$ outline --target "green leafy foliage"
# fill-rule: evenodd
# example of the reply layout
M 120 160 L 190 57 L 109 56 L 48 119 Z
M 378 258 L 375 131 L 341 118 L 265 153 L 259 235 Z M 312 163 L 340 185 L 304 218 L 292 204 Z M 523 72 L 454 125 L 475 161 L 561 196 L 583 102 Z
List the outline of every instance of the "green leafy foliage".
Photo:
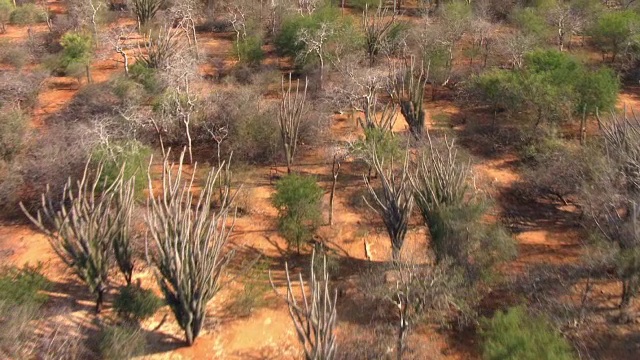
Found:
M 290 174 L 279 180 L 276 184 L 276 192 L 272 199 L 273 205 L 278 209 L 279 215 L 279 230 L 290 246 L 296 246 L 299 253 L 301 245 L 312 239 L 313 234 L 321 221 L 321 200 L 323 192 L 316 182 L 315 178 L 294 174 Z
M 29 25 L 37 23 L 44 22 L 47 20 L 47 15 L 45 11 L 40 7 L 34 4 L 29 3 L 16 7 L 13 11 L 10 16 L 10 23 L 18 25 Z
M 245 64 L 251 66 L 255 66 L 260 65 L 261 61 L 265 58 L 265 54 L 262 48 L 263 40 L 258 36 L 250 36 L 244 39 L 240 39 L 238 42 L 234 43 L 235 51 L 238 56 L 240 64 Z
M 360 38 L 355 31 L 349 19 L 340 16 L 337 8 L 329 6 L 323 6 L 315 11 L 311 14 L 305 16 L 297 15 L 286 18 L 283 22 L 280 30 L 276 36 L 274 43 L 277 51 L 279 55 L 291 57 L 296 60 L 298 66 L 304 65 L 305 62 L 315 58 L 310 56 L 308 57 L 303 56 L 307 48 L 305 44 L 299 40 L 299 35 L 304 29 L 310 33 L 314 33 L 320 29 L 325 24 L 332 29 L 332 33 L 326 41 L 326 48 L 332 47 L 328 45 L 339 41 L 343 43 L 343 50 L 356 46 Z
M 121 288 L 113 303 L 113 306 L 118 315 L 127 320 L 134 321 L 139 321 L 144 320 L 154 315 L 164 304 L 163 300 L 157 296 L 153 291 L 134 285 L 130 285 Z
M 146 349 L 147 343 L 144 334 L 140 328 L 134 326 L 124 325 L 122 326 L 108 326 L 103 329 L 100 338 L 99 349 L 103 359 L 108 360 L 117 360 L 130 359 L 144 354 Z
M 61 66 L 65 68 L 75 63 L 80 64 L 86 64 L 90 61 L 92 50 L 92 41 L 90 36 L 85 34 L 79 33 L 69 32 L 62 36 L 60 43 L 63 48 L 63 51 L 61 59 Z
M 129 74 L 131 78 L 142 85 L 147 92 L 152 95 L 157 95 L 161 94 L 164 90 L 161 82 L 157 74 L 156 69 L 150 67 L 143 62 L 137 62 L 129 67 Z
M 635 11 L 629 10 L 623 11 L 604 11 L 590 29 L 592 40 L 597 47 L 604 53 L 611 53 L 613 62 L 621 51 L 628 45 L 637 43 L 639 34 L 638 30 L 640 25 L 640 16 Z
M 11 13 L 12 13 L 14 9 L 13 4 L 11 0 L 0 0 L 0 33 L 5 32 L 5 25 L 10 21 Z
M 94 151 L 93 159 L 95 163 L 101 162 L 103 166 L 100 183 L 105 183 L 108 187 L 116 178 L 124 164 L 123 180 L 127 181 L 135 176 L 135 192 L 142 195 L 142 191 L 147 185 L 147 172 L 152 149 L 136 140 L 112 143 L 107 146 L 103 145 L 98 146 Z
M 51 285 L 48 279 L 42 273 L 42 264 L 34 266 L 25 265 L 23 268 L 9 267 L 5 268 L 0 271 L 0 302 L 11 305 L 21 305 L 28 304 L 41 305 L 47 300 L 48 296 L 41 291 L 47 290 Z
M 551 29 L 547 23 L 543 13 L 539 9 L 528 7 L 530 8 L 525 8 L 515 11 L 512 16 L 512 22 L 517 25 L 525 36 L 530 36 L 539 41 L 543 41 L 552 34 Z
M 24 136 L 27 130 L 27 120 L 22 112 L 16 110 L 0 111 L 0 160 L 7 161 L 11 161 L 20 151 L 22 149 Z
M 606 111 L 612 108 L 615 104 L 619 90 L 619 81 L 612 71 L 605 68 L 594 70 L 589 69 L 570 55 L 553 50 L 533 51 L 526 55 L 524 68 L 517 70 L 492 70 L 473 78 L 470 86 L 480 99 L 490 103 L 495 111 L 506 110 L 527 120 L 533 120 L 537 123 L 548 122 L 555 123 L 568 120 L 574 116 L 591 115 L 598 111 Z
M 348 0 L 347 3 L 354 8 L 361 10 L 363 10 L 367 7 L 370 9 L 375 9 L 380 5 L 381 1 L 379 0 Z M 384 3 L 384 1 L 381 2 Z
M 484 319 L 481 333 L 483 338 L 482 351 L 484 360 L 536 360 L 540 359 L 557 360 L 563 360 L 576 359 L 569 344 L 562 336 L 545 318 L 528 315 L 525 307 L 514 307 L 505 312 L 499 311 L 490 319 Z

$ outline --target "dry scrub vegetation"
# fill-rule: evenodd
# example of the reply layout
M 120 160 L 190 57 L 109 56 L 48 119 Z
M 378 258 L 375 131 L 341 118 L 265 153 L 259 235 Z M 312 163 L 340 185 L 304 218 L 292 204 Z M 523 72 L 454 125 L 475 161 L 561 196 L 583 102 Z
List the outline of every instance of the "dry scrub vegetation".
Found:
M 633 111 L 640 98 L 640 5 L 631 0 L 294 0 L 0 0 L 0 263 L 0 357 L 51 359 L 207 358 L 238 359 L 566 359 L 637 358 L 640 329 L 637 298 L 640 293 L 640 121 Z

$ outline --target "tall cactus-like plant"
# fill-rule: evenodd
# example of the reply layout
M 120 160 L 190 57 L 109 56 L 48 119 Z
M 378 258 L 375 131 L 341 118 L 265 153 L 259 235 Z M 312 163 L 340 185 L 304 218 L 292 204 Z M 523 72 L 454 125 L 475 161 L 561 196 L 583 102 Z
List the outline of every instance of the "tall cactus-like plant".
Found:
M 288 85 L 289 86 L 285 87 L 285 77 L 283 76 L 281 84 L 282 99 L 281 100 L 278 118 L 283 149 L 287 163 L 287 172 L 291 173 L 291 167 L 293 163 L 297 148 L 298 138 L 300 126 L 304 117 L 308 82 L 305 78 L 304 90 L 300 91 L 300 83 L 298 79 L 294 88 L 291 74 L 289 74 Z
M 390 30 L 394 27 L 396 18 L 395 12 L 389 19 L 387 8 L 382 6 L 381 2 L 373 15 L 370 15 L 368 5 L 366 5 L 363 14 L 363 20 L 362 20 L 364 36 L 364 44 L 370 67 L 372 67 L 375 63 L 376 57 L 380 51 L 386 37 Z
M 177 320 L 180 327 L 184 330 L 187 343 L 191 346 L 200 333 L 206 318 L 206 305 L 217 294 L 221 287 L 220 281 L 234 252 L 225 249 L 235 222 L 235 212 L 229 221 L 232 197 L 228 185 L 222 193 L 221 206 L 214 210 L 213 201 L 221 173 L 225 170 L 224 162 L 221 167 L 212 169 L 206 178 L 197 198 L 194 194 L 195 168 L 190 178 L 182 179 L 184 151 L 177 164 L 173 165 L 165 158 L 163 164 L 162 186 L 159 194 L 154 189 L 151 177 L 149 177 L 149 202 L 147 220 L 151 235 L 157 245 L 157 255 L 152 259 L 158 270 L 157 278 L 162 292 Z
M 418 158 L 417 171 L 410 178 L 415 194 L 416 201 L 424 219 L 428 221 L 431 213 L 441 206 L 459 206 L 464 200 L 470 189 L 468 181 L 471 175 L 471 169 L 470 164 L 461 162 L 458 156 L 454 141 L 450 141 L 444 139 L 445 150 L 440 150 L 429 140 L 429 150 L 422 153 Z
M 424 109 L 424 94 L 429 75 L 429 65 L 425 71 L 423 64 L 417 69 L 415 58 L 411 57 L 408 64 L 403 65 L 398 71 L 393 71 L 390 77 L 389 92 L 392 98 L 400 107 L 401 112 L 407 123 L 412 134 L 416 139 L 420 139 L 424 133 L 426 113 Z
M 123 181 L 119 184 L 117 193 L 114 202 L 117 214 L 115 232 L 113 239 L 113 247 L 115 260 L 119 269 L 125 278 L 127 285 L 132 285 L 132 280 L 134 267 L 133 254 L 133 249 L 131 245 L 131 234 L 132 224 L 131 224 L 135 199 L 135 177 L 132 177 L 126 181 Z
M 315 255 L 315 250 L 311 258 L 310 277 L 308 284 L 311 292 L 308 297 L 303 279 L 300 273 L 298 280 L 303 300 L 299 303 L 293 295 L 293 285 L 296 281 L 291 279 L 288 264 L 285 263 L 285 269 L 287 285 L 287 292 L 285 296 L 281 296 L 287 303 L 290 315 L 295 327 L 298 338 L 304 350 L 305 360 L 331 360 L 336 358 L 337 342 L 335 332 L 337 320 L 336 304 L 337 300 L 337 291 L 330 291 L 326 256 L 323 256 L 322 278 L 318 279 L 314 265 Z M 270 274 L 270 282 L 276 294 L 279 294 Z
M 408 227 L 409 220 L 414 204 L 414 198 L 409 180 L 408 159 L 405 159 L 402 167 L 399 172 L 394 167 L 392 159 L 390 166 L 384 166 L 383 161 L 379 157 L 376 151 L 376 147 L 372 145 L 371 150 L 371 163 L 378 174 L 381 182 L 381 191 L 376 191 L 369 178 L 365 174 L 364 180 L 371 196 L 374 200 L 374 204 L 370 204 L 365 197 L 365 200 L 370 207 L 379 214 L 383 221 L 390 237 L 392 248 L 392 258 L 394 262 L 400 261 L 400 252 L 404 242 Z
M 70 178 L 64 189 L 59 202 L 55 203 L 49 191 L 42 195 L 41 209 L 34 216 L 20 203 L 22 210 L 34 225 L 47 236 L 53 249 L 60 258 L 89 288 L 96 296 L 96 312 L 100 313 L 109 281 L 109 269 L 112 263 L 114 243 L 118 252 L 117 259 L 128 259 L 121 268 L 129 282 L 132 270 L 131 253 L 128 239 L 130 218 L 133 204 L 133 184 L 132 180 L 123 182 L 123 167 L 115 179 L 101 179 L 103 164 L 98 164 L 96 171 L 89 176 L 89 161 L 85 168 L 82 179 L 77 182 L 75 188 Z
M 155 15 L 160 9 L 164 3 L 164 0 L 132 0 L 132 9 L 137 19 L 139 26 L 143 26 L 153 19 Z

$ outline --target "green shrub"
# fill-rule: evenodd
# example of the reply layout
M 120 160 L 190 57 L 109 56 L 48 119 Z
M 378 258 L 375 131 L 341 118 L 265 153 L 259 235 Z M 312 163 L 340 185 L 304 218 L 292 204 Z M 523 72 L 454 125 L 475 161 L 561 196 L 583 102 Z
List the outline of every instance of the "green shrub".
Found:
M 593 115 L 597 110 L 609 111 L 615 104 L 619 90 L 619 83 L 614 73 L 608 69 L 592 70 L 587 68 L 580 62 L 568 54 L 554 50 L 532 51 L 525 55 L 524 68 L 515 71 L 505 70 L 492 70 L 474 78 L 471 82 L 471 89 L 481 100 L 490 104 L 495 112 L 505 110 L 526 120 L 534 121 L 538 124 L 547 122 L 556 123 L 582 116 L 585 111 L 589 115 Z
M 163 300 L 157 296 L 153 291 L 133 285 L 129 285 L 121 288 L 113 303 L 114 310 L 124 319 L 132 321 L 142 321 L 154 315 L 164 304 Z
M 546 319 L 529 315 L 524 307 L 514 307 L 505 312 L 499 311 L 490 319 L 484 319 L 481 332 L 483 340 L 482 345 L 483 360 L 536 360 L 540 359 L 555 360 L 576 359 L 569 344 L 555 328 Z
M 261 38 L 257 36 L 250 36 L 245 39 L 241 39 L 239 42 L 235 42 L 234 45 L 235 51 L 238 56 L 240 64 L 245 64 L 251 66 L 255 66 L 259 65 L 265 56 L 262 46 L 263 42 Z
M 119 360 L 130 359 L 144 354 L 146 349 L 147 343 L 144 334 L 140 328 L 131 326 L 107 326 L 102 331 L 99 346 L 102 358 L 106 360 Z
M 0 0 L 0 33 L 4 33 L 6 30 L 6 24 L 10 21 L 11 13 L 13 12 L 14 8 L 13 4 L 11 0 Z
M 64 70 L 74 65 L 85 66 L 89 64 L 93 50 L 92 47 L 92 40 L 90 35 L 80 33 L 68 32 L 62 36 L 60 43 L 63 48 L 62 55 L 60 59 L 60 65 Z
M 316 182 L 315 178 L 303 176 L 295 174 L 290 174 L 279 180 L 276 184 L 276 192 L 272 199 L 273 205 L 278 209 L 279 217 L 279 230 L 290 246 L 296 246 L 299 254 L 301 245 L 312 239 L 313 234 L 321 221 L 321 200 L 323 192 Z
M 626 10 L 624 11 L 603 11 L 592 26 L 589 32 L 594 43 L 603 53 L 611 53 L 612 57 L 612 62 L 614 62 L 619 54 L 626 48 L 628 43 L 634 38 L 638 36 L 638 27 L 640 24 L 640 16 L 634 10 Z
M 159 79 L 155 69 L 149 67 L 143 62 L 137 62 L 129 67 L 129 74 L 131 78 L 141 84 L 147 92 L 152 95 L 159 95 L 164 91 L 161 80 Z
M 298 15 L 290 17 L 284 20 L 281 28 L 275 39 L 275 47 L 280 56 L 289 56 L 295 58 L 305 49 L 305 45 L 299 42 L 298 35 L 302 29 L 315 30 L 320 29 L 322 23 L 326 23 L 330 24 L 336 22 L 340 17 L 336 8 L 326 6 L 319 9 L 307 16 Z
M 124 165 L 123 177 L 125 181 L 135 176 L 135 189 L 137 194 L 141 194 L 143 189 L 147 187 L 147 174 L 149 161 L 152 151 L 149 147 L 144 145 L 136 140 L 112 143 L 107 146 L 101 145 L 94 150 L 93 158 L 97 161 L 102 161 L 104 166 L 101 180 L 106 181 L 106 184 L 110 184 L 112 180 L 116 178 Z
M 0 112 L 0 160 L 11 161 L 21 150 L 23 146 L 23 141 L 27 128 L 27 120 L 23 113 L 17 110 L 10 110 Z
M 50 288 L 50 282 L 41 272 L 42 266 L 39 264 L 35 266 L 26 265 L 22 268 L 9 267 L 2 270 L 0 274 L 0 302 L 7 304 L 22 305 L 27 304 L 42 305 L 49 297 L 41 292 Z
M 45 11 L 40 7 L 33 4 L 24 4 L 14 9 L 10 16 L 10 23 L 18 25 L 28 25 L 47 21 L 47 15 Z
M 377 9 L 381 2 L 382 1 L 379 0 L 348 0 L 347 3 L 354 8 L 358 9 L 363 10 L 367 7 L 370 9 Z M 384 0 L 382 2 L 384 5 Z
M 547 22 L 542 12 L 534 8 L 524 8 L 513 12 L 512 21 L 518 26 L 525 35 L 531 36 L 542 42 L 552 35 L 552 31 Z

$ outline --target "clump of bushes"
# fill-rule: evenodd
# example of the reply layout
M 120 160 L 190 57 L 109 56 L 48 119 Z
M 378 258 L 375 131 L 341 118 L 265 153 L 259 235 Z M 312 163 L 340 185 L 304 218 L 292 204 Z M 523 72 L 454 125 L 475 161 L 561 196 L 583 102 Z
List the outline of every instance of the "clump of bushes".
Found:
M 103 359 L 110 360 L 130 359 L 136 356 L 143 355 L 146 349 L 147 343 L 144 334 L 140 328 L 126 325 L 119 326 L 107 326 L 102 331 L 99 345 L 100 353 Z
M 525 360 L 544 359 L 567 360 L 576 358 L 569 344 L 547 319 L 542 317 L 529 315 L 524 307 L 514 307 L 505 312 L 499 311 L 490 319 L 483 319 L 481 335 L 483 339 L 482 346 L 483 359 L 490 360 Z
M 40 315 L 40 307 L 49 297 L 42 292 L 50 288 L 50 283 L 41 273 L 42 265 L 32 266 L 25 265 L 23 268 L 9 267 L 0 270 L 0 317 L 1 321 L 0 332 L 0 358 L 27 358 L 35 336 L 30 322 L 37 319 Z
M 10 16 L 10 23 L 18 25 L 29 25 L 37 23 L 45 22 L 47 19 L 47 15 L 45 11 L 40 7 L 34 4 L 27 3 L 23 5 L 16 7 L 13 11 Z
M 50 282 L 42 273 L 42 265 L 39 264 L 35 266 L 26 265 L 22 268 L 10 267 L 4 269 L 0 271 L 0 302 L 12 305 L 23 305 L 28 304 L 41 305 L 47 300 L 48 296 L 42 292 L 50 287 Z
M 263 40 L 258 36 L 250 36 L 234 43 L 235 51 L 238 56 L 240 64 L 246 64 L 250 66 L 258 66 L 265 57 L 264 51 L 262 49 Z
M 302 245 L 311 240 L 315 231 L 321 222 L 321 200 L 323 192 L 316 182 L 315 178 L 293 174 L 289 174 L 276 183 L 276 192 L 272 199 L 273 205 L 278 209 L 279 217 L 278 226 L 281 234 L 287 241 L 290 247 L 295 246 L 299 254 Z
M 23 141 L 27 128 L 27 120 L 22 112 L 17 110 L 10 110 L 2 109 L 5 110 L 0 113 L 0 161 L 10 162 L 21 150 L 23 145 Z
M 136 140 L 129 140 L 131 141 L 116 142 L 108 145 L 99 145 L 94 151 L 93 158 L 95 162 L 102 162 L 103 166 L 101 183 L 105 180 L 107 185 L 117 178 L 120 171 L 123 170 L 123 179 L 126 181 L 135 176 L 135 189 L 137 194 L 141 194 L 143 189 L 147 186 L 147 180 L 148 164 L 152 151 L 149 147 Z
M 553 50 L 531 52 L 526 55 L 523 68 L 515 70 L 493 70 L 473 78 L 470 83 L 472 92 L 483 102 L 489 104 L 495 114 L 506 111 L 510 114 L 539 124 L 546 123 L 559 123 L 577 117 L 587 116 L 612 109 L 615 104 L 619 88 L 619 82 L 613 72 L 608 68 L 590 69 L 569 55 Z
M 130 322 L 138 322 L 149 318 L 155 314 L 164 304 L 163 300 L 156 295 L 152 290 L 144 289 L 136 285 L 129 285 L 121 288 L 113 303 L 114 309 L 119 316 Z

